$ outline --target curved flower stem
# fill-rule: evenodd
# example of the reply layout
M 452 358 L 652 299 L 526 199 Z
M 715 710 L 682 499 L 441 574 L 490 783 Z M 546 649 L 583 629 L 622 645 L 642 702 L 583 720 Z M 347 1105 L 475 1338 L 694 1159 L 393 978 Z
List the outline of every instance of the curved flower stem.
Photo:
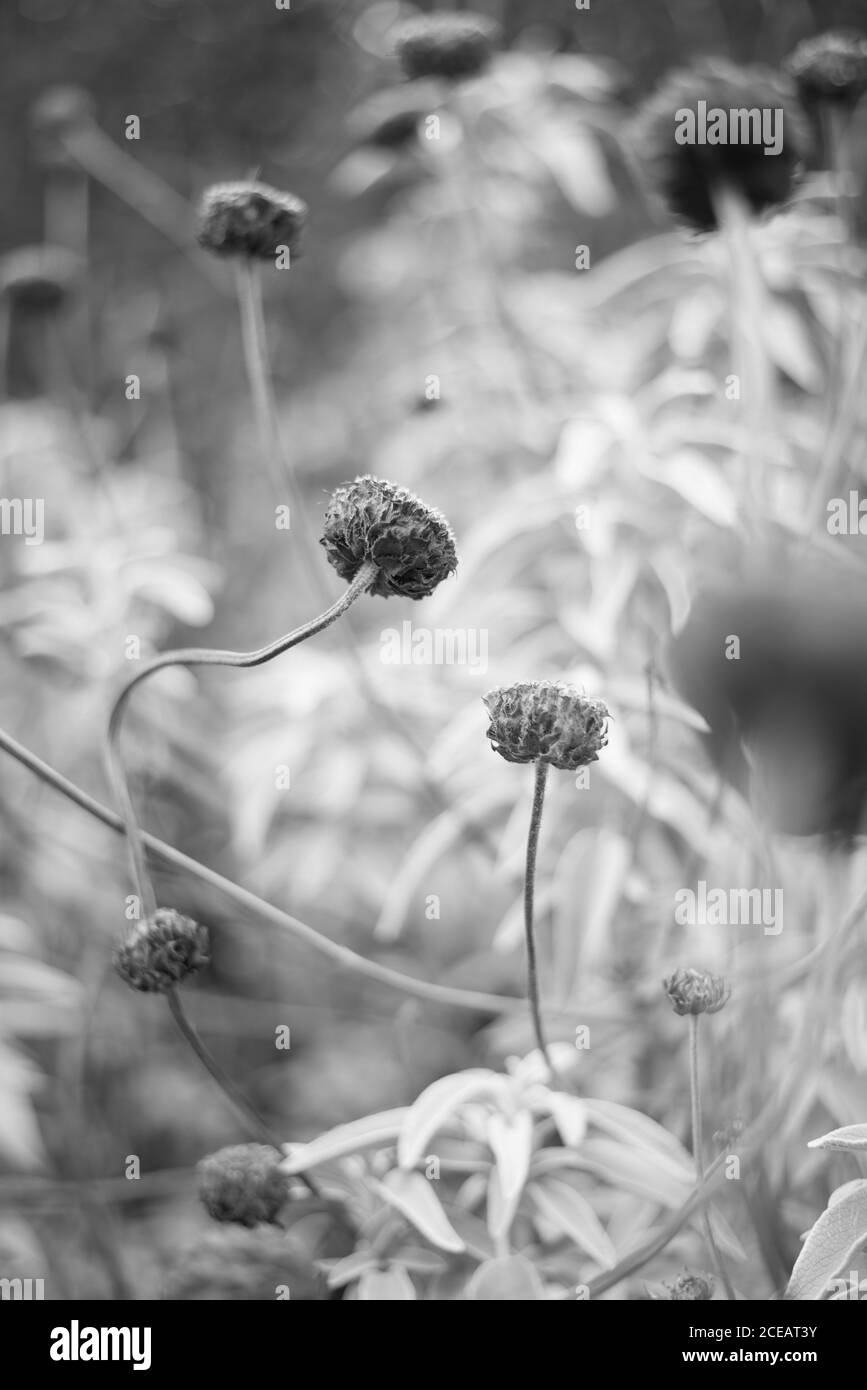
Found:
M 145 831 L 141 837 L 146 849 L 154 856 L 216 891 L 252 917 L 293 936 L 339 967 L 416 998 L 449 1007 L 461 1008 L 495 1017 L 515 1010 L 521 1001 L 514 998 L 432 983 L 415 978 L 362 956 L 324 935 L 299 919 L 267 902 L 241 886 Z M 115 833 L 125 835 L 126 828 L 121 818 L 0 728 L 0 747 L 41 780 Z
M 698 1039 L 699 1014 L 689 1014 L 689 1056 L 692 1140 L 697 1182 L 700 1187 L 704 1180 L 704 1172 Z M 702 1209 L 702 1223 L 707 1243 L 716 1269 L 722 1282 L 728 1299 L 736 1302 L 736 1296 L 714 1236 L 707 1207 Z
M 212 1078 L 237 1110 L 259 1135 L 263 1143 L 282 1153 L 282 1142 L 270 1128 L 227 1074 L 223 1070 L 204 1043 L 185 1011 L 179 992 L 175 987 L 165 992 L 170 1012 L 182 1036 Z M 321 1194 L 316 1182 L 305 1174 L 298 1174 L 310 1192 L 317 1196 Z
M 239 652 L 202 648 L 189 648 L 161 653 L 144 664 L 124 686 L 116 698 L 110 714 L 107 737 L 107 771 L 126 830 L 135 884 L 145 918 L 156 910 L 156 902 L 148 867 L 142 832 L 137 820 L 119 747 L 123 718 L 133 690 L 154 673 L 167 667 L 205 665 L 250 668 L 262 665 L 331 625 L 348 609 L 358 596 L 370 586 L 376 575 L 376 565 L 365 561 L 341 597 L 321 615 L 264 647 L 250 652 Z
M 541 1014 L 534 928 L 534 900 L 536 863 L 540 828 L 549 766 L 546 760 L 538 759 L 535 764 L 534 795 L 527 844 L 524 889 L 524 917 L 527 965 L 527 991 L 536 1043 L 546 1063 L 552 1081 L 563 1088 L 563 1083 L 551 1059 L 545 1038 Z

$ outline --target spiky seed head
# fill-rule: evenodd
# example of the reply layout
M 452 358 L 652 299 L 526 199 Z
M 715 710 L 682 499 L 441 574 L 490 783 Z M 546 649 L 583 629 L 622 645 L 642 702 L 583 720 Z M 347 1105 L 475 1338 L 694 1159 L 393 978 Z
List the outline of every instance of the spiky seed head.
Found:
M 506 687 L 497 687 L 482 697 L 490 718 L 487 734 L 495 751 L 511 763 L 526 763 L 543 760 L 559 769 L 574 771 L 597 760 L 599 752 L 607 744 L 607 721 L 610 716 L 606 706 L 601 700 L 590 698 L 573 686 L 559 682 L 540 681 L 520 683 Z
M 329 561 L 343 579 L 351 581 L 365 562 L 371 561 L 377 566 L 377 574 L 369 589 L 370 593 L 385 597 L 399 595 L 418 600 L 430 595 L 441 581 L 455 571 L 457 564 L 454 536 L 446 519 L 407 490 L 388 481 L 365 475 L 337 489 L 333 494 L 326 512 L 322 543 Z
M 731 987 L 725 979 L 703 970 L 688 968 L 678 968 L 672 975 L 664 979 L 663 987 L 675 1012 L 681 1016 L 716 1012 L 723 1008 L 731 995 Z
M 114 965 L 117 972 L 132 988 L 144 992 L 163 993 L 173 988 L 209 963 L 209 935 L 207 927 L 171 908 L 160 908 L 150 917 L 138 923 L 117 947 L 114 956 Z

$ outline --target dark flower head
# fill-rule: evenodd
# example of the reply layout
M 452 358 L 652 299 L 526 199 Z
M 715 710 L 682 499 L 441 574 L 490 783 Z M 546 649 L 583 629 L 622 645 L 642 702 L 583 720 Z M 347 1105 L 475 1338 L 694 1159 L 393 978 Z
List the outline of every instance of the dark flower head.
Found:
M 456 570 L 457 560 L 453 533 L 444 517 L 405 489 L 368 475 L 337 489 L 332 496 L 325 517 L 324 533 L 320 542 L 325 548 L 328 560 L 342 578 L 351 581 L 365 562 L 372 561 L 379 572 L 369 588 L 370 593 L 382 596 L 399 595 L 418 600 L 430 595 L 441 581 Z
M 823 836 L 828 842 L 850 847 L 867 826 L 867 597 L 848 571 L 822 562 L 780 576 L 763 565 L 740 581 L 713 585 L 696 596 L 685 624 L 668 645 L 665 661 L 668 675 L 679 694 L 703 716 L 710 728 L 705 740 L 708 753 L 730 784 L 753 803 L 774 830 L 790 836 Z
M 809 139 L 806 124 L 792 92 L 774 71 L 761 67 L 743 67 L 715 58 L 670 73 L 652 96 L 640 108 L 631 126 L 632 144 L 646 181 L 662 198 L 672 215 L 699 232 L 717 228 L 720 196 L 735 193 L 754 215 L 786 202 L 791 195 Z M 725 113 L 721 126 L 727 139 L 723 143 L 702 143 L 712 111 Z M 762 126 L 764 112 L 773 121 L 768 144 Z M 774 139 L 780 140 L 777 153 L 765 153 L 775 148 Z M 739 116 L 737 129 L 733 129 L 734 113 Z
M 76 161 L 66 144 L 67 140 L 92 131 L 95 119 L 95 105 L 89 93 L 83 89 L 72 86 L 58 86 L 47 89 L 36 101 L 31 111 L 31 124 L 37 157 L 47 167 L 66 168 L 76 165 Z
M 707 1273 L 692 1275 L 687 1273 L 679 1277 L 673 1285 L 667 1285 L 670 1291 L 670 1300 L 675 1301 L 706 1301 L 712 1299 L 715 1286 L 714 1275 Z
M 495 751 L 511 763 L 526 763 L 543 760 L 562 770 L 574 771 L 597 760 L 599 751 L 606 745 L 608 710 L 602 701 L 587 697 L 573 687 L 562 683 L 543 681 L 522 683 L 494 689 L 482 698 L 491 719 L 487 734 Z
M 308 215 L 307 206 L 300 198 L 255 181 L 216 184 L 204 192 L 198 211 L 197 240 L 203 248 L 221 256 L 242 256 L 260 259 L 274 259 L 280 248 L 287 247 L 291 255 L 297 254 L 301 233 Z
M 51 313 L 63 308 L 73 295 L 82 277 L 85 265 L 80 257 L 68 248 L 40 244 L 19 248 L 8 253 L 0 259 L 0 294 L 5 295 L 15 307 L 26 311 Z
M 663 987 L 676 1014 L 680 1016 L 719 1012 L 730 998 L 731 989 L 727 981 L 706 971 L 689 968 L 680 968 L 663 981 Z
M 143 992 L 166 992 L 206 965 L 209 960 L 209 935 L 206 927 L 170 908 L 160 908 L 149 918 L 137 924 L 115 950 L 114 965 L 119 975 L 133 988 Z
M 287 1178 L 280 1170 L 282 1155 L 271 1146 L 252 1143 L 226 1147 L 203 1159 L 197 1166 L 200 1198 L 209 1215 L 216 1221 L 236 1223 L 247 1227 L 274 1222 L 286 1200 L 288 1192 Z
M 464 12 L 460 13 L 444 12 L 418 16 L 400 23 L 393 31 L 394 48 L 406 76 L 410 78 L 438 77 L 454 80 L 474 75 L 482 71 L 489 63 L 500 34 L 500 29 L 496 22 L 484 16 Z
M 832 30 L 799 43 L 786 60 L 785 67 L 796 83 L 801 98 L 806 105 L 823 102 L 855 106 L 867 90 L 867 36 L 855 30 Z

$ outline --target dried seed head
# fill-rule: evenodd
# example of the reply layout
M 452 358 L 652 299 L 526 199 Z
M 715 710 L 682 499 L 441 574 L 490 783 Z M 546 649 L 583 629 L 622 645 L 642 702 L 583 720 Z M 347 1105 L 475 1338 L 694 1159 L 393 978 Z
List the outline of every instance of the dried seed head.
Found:
M 598 759 L 598 753 L 607 744 L 607 721 L 610 712 L 602 701 L 587 697 L 574 687 L 558 682 L 541 681 L 496 688 L 482 698 L 491 719 L 487 734 L 495 751 L 509 762 L 522 763 L 544 760 L 559 769 L 574 771 Z
M 286 1200 L 288 1192 L 287 1178 L 280 1170 L 282 1155 L 271 1146 L 252 1143 L 226 1147 L 203 1159 L 197 1166 L 200 1199 L 211 1217 L 218 1222 L 230 1222 L 249 1227 L 264 1223 L 273 1223 Z
M 823 102 L 854 106 L 867 91 L 867 35 L 851 29 L 829 31 L 799 43 L 785 62 L 785 68 L 795 81 L 802 100 L 808 105 L 818 102 Z
M 288 248 L 291 256 L 297 253 L 301 234 L 308 215 L 308 207 L 300 198 L 255 181 L 217 184 L 205 191 L 199 207 L 196 236 L 201 247 L 220 256 L 242 256 L 260 259 L 273 259 L 281 248 Z
M 47 89 L 38 99 L 30 112 L 36 157 L 45 167 L 60 168 L 77 167 L 77 162 L 66 144 L 67 140 L 92 130 L 95 118 L 95 104 L 89 93 L 83 89 L 72 86 L 58 86 Z
M 652 96 L 639 109 L 631 125 L 631 142 L 644 177 L 666 203 L 672 215 L 698 231 L 711 231 L 718 227 L 719 195 L 734 192 L 754 215 L 784 203 L 792 194 L 809 138 L 805 120 L 787 83 L 771 69 L 758 66 L 743 67 L 713 58 L 670 73 Z M 728 121 L 732 111 L 771 112 L 775 123 L 768 136 L 780 142 L 777 152 L 769 155 L 763 128 L 758 141 L 752 128 L 725 131 L 728 140 L 714 145 L 698 138 L 679 144 L 677 132 L 689 134 L 683 113 L 694 114 L 697 137 L 704 137 L 702 113 L 709 114 L 712 109 L 722 111 Z
M 118 973 L 132 988 L 145 992 L 166 992 L 206 965 L 209 960 L 209 935 L 206 927 L 170 908 L 160 908 L 149 918 L 137 924 L 129 936 L 115 950 L 114 965 Z
M 441 105 L 441 85 L 434 81 L 416 81 L 375 93 L 352 111 L 348 119 L 349 131 L 358 143 L 386 149 L 399 149 L 416 140 L 420 122 Z
M 714 1275 L 707 1273 L 692 1275 L 687 1273 L 679 1277 L 673 1285 L 665 1285 L 670 1291 L 670 1300 L 675 1301 L 704 1301 L 712 1299 L 715 1286 Z
M 8 253 L 0 259 L 0 292 L 18 309 L 35 313 L 51 313 L 62 309 L 73 295 L 83 275 L 84 263 L 76 253 L 66 248 L 40 244 L 18 248 Z
M 368 592 L 382 596 L 399 595 L 418 600 L 430 595 L 441 581 L 457 569 L 457 559 L 453 533 L 444 517 L 405 489 L 367 474 L 336 490 L 330 500 L 321 541 L 330 562 L 344 580 L 351 581 L 365 562 L 372 561 L 379 571 Z
M 398 25 L 393 30 L 394 48 L 405 75 L 410 78 L 437 77 L 455 80 L 475 75 L 488 66 L 500 34 L 500 29 L 496 22 L 484 16 L 468 13 L 444 13 L 417 16 Z
M 716 1012 L 723 1008 L 730 996 L 731 988 L 727 981 L 706 971 L 689 968 L 679 968 L 663 981 L 663 986 L 675 1012 L 681 1016 Z

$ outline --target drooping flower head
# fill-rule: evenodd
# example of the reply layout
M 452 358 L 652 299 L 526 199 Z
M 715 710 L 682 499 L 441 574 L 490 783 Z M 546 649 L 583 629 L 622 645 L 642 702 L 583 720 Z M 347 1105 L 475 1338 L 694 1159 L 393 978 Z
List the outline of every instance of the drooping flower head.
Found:
M 672 215 L 697 231 L 710 231 L 718 226 L 718 202 L 725 193 L 735 194 L 754 215 L 785 203 L 792 193 L 810 135 L 791 88 L 773 70 L 758 66 L 739 66 L 723 60 L 711 59 L 671 72 L 639 110 L 631 126 L 632 143 L 644 178 L 664 201 Z
M 203 248 L 219 256 L 241 256 L 257 259 L 273 259 L 281 248 L 288 248 L 290 255 L 296 255 L 308 213 L 307 205 L 295 195 L 256 181 L 240 181 L 214 185 L 205 191 L 198 210 L 197 240 Z
M 137 924 L 115 950 L 114 965 L 117 972 L 132 988 L 140 991 L 162 993 L 177 986 L 186 978 L 206 965 L 209 960 L 209 936 L 207 927 L 171 908 L 160 908 L 150 917 Z
M 377 575 L 368 592 L 381 596 L 399 595 L 418 600 L 430 595 L 441 581 L 456 570 L 457 560 L 453 532 L 440 512 L 428 506 L 407 490 L 387 481 L 367 475 L 335 490 L 328 506 L 321 543 L 331 564 L 345 580 L 351 581 L 365 562 L 371 561 L 377 566 Z
M 482 698 L 491 719 L 487 734 L 495 751 L 511 763 L 526 763 L 543 760 L 559 769 L 574 771 L 597 760 L 599 752 L 607 743 L 607 721 L 610 712 L 602 701 L 588 697 L 572 686 L 558 682 L 541 681 L 521 683 L 506 687 L 496 687 Z
M 785 68 L 795 81 L 801 99 L 807 105 L 823 102 L 852 107 L 857 104 L 867 91 L 867 35 L 851 29 L 829 30 L 816 37 L 806 39 L 797 45 L 785 62 Z
M 251 1143 L 225 1147 L 203 1159 L 197 1166 L 200 1199 L 211 1217 L 218 1222 L 232 1222 L 248 1227 L 275 1221 L 288 1196 L 288 1182 L 280 1167 L 282 1155 L 271 1146 Z
M 413 17 L 396 26 L 393 32 L 394 48 L 406 76 L 410 78 L 436 77 L 454 80 L 472 76 L 484 70 L 490 61 L 500 34 L 498 23 L 485 16 L 468 13 L 441 12 Z
M 706 971 L 690 968 L 679 968 L 663 981 L 663 987 L 676 1014 L 680 1016 L 714 1013 L 722 1009 L 730 997 L 731 989 L 727 981 Z

